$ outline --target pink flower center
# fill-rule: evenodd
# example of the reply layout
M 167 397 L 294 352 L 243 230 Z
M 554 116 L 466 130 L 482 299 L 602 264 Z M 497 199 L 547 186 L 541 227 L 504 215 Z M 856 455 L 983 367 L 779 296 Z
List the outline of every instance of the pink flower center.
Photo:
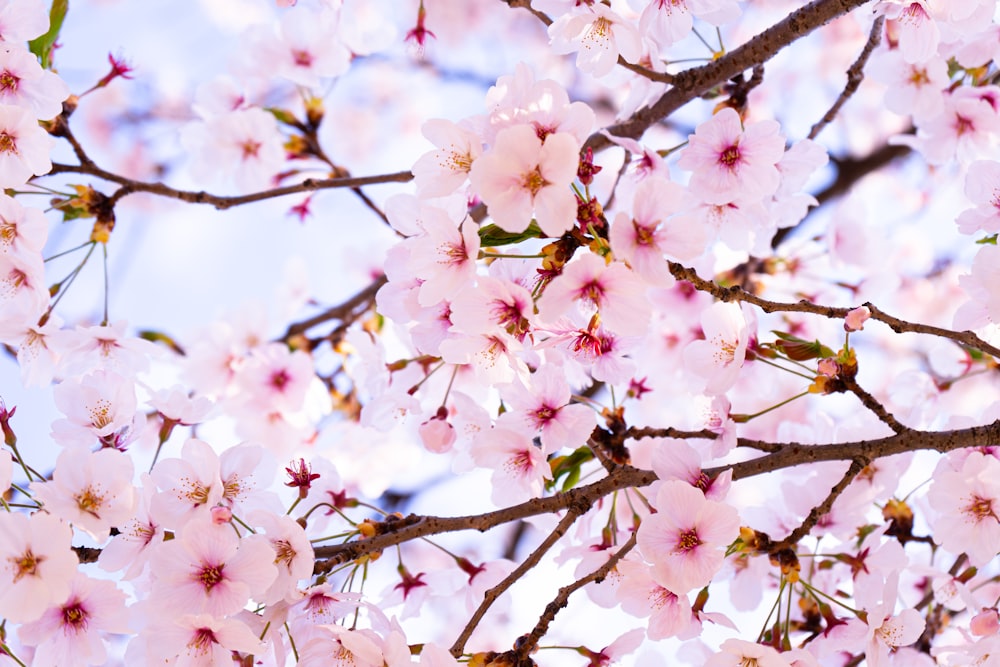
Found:
M 675 548 L 673 553 L 686 553 L 691 551 L 703 543 L 700 539 L 695 528 L 693 528 L 680 534 Z
M 258 142 L 248 139 L 241 144 L 240 147 L 242 151 L 242 159 L 246 160 L 252 158 L 258 157 L 259 150 L 262 144 Z
M 977 522 L 982 521 L 990 516 L 995 520 L 999 520 L 992 507 L 992 499 L 984 498 L 974 494 L 969 505 L 965 507 L 963 511 Z
M 218 565 L 207 565 L 203 566 L 196 576 L 196 579 L 201 582 L 207 592 L 210 591 L 224 580 L 223 573 L 223 563 Z
M 635 238 L 637 245 L 646 247 L 655 246 L 655 228 L 650 226 L 646 226 L 639 224 L 636 220 L 632 220 L 635 233 Z
M 29 547 L 20 556 L 7 558 L 12 563 L 14 571 L 13 583 L 17 583 L 21 579 L 26 576 L 37 576 L 37 569 L 39 564 L 45 560 L 45 557 L 34 555 Z
M 89 485 L 83 492 L 75 496 L 79 510 L 100 519 L 99 510 L 103 507 L 105 498 L 103 494 L 101 494 Z
M 533 461 L 530 452 L 523 450 L 514 453 L 504 464 L 504 468 L 510 473 L 515 474 L 525 475 L 531 472 L 534 468 Z
M 275 564 L 282 563 L 290 569 L 291 564 L 297 553 L 287 540 L 276 540 L 272 542 L 272 547 L 274 548 L 276 555 L 274 562 Z
M 308 51 L 302 50 L 293 50 L 292 55 L 293 61 L 296 66 L 305 67 L 310 67 L 313 63 L 313 57 Z
M 547 405 L 543 405 L 533 413 L 535 423 L 537 427 L 541 427 L 554 418 L 558 412 L 558 408 L 553 408 Z
M 960 115 L 956 115 L 953 127 L 954 127 L 956 135 L 961 136 L 967 133 L 974 131 L 975 127 L 974 121 L 971 119 Z M 2 139 L 1 135 L 0 139 Z
M 17 153 L 16 137 L 7 132 L 0 132 L 0 153 Z
M 738 144 L 733 144 L 722 151 L 719 155 L 718 162 L 728 168 L 731 169 L 740 162 L 741 156 L 740 150 Z
M 276 389 L 280 391 L 289 383 L 291 379 L 289 373 L 284 369 L 280 369 L 272 374 L 270 380 L 271 385 Z
M 537 166 L 534 170 L 523 175 L 522 186 L 525 189 L 534 197 L 541 189 L 549 184 L 542 175 L 539 168 Z
M 78 600 L 74 600 L 72 604 L 62 607 L 63 626 L 72 628 L 77 631 L 85 630 L 86 628 L 89 615 Z
M 214 644 L 219 643 L 213 632 L 210 628 L 197 628 L 191 640 L 187 645 L 196 655 L 206 655 Z
M 930 79 L 927 73 L 927 68 L 918 68 L 914 66 L 911 69 L 911 73 L 908 79 L 909 83 L 918 88 L 920 88 L 930 83 Z
M 523 340 L 529 328 L 529 324 L 526 318 L 524 318 L 520 307 L 516 302 L 510 303 L 497 299 L 492 302 L 491 314 L 494 321 L 505 329 L 507 333 L 513 336 L 519 340 Z
M 19 85 L 20 78 L 15 75 L 8 70 L 4 70 L 0 75 L 0 90 L 7 91 L 16 92 Z

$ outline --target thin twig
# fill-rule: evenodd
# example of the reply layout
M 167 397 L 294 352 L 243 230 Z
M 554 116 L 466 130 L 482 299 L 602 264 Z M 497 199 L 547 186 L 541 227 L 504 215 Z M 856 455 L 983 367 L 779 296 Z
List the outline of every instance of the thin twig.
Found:
M 854 378 L 846 377 L 841 379 L 848 390 L 860 399 L 863 405 L 879 418 L 884 423 L 897 433 L 902 433 L 910 429 L 901 423 L 886 409 L 884 405 L 860 386 Z
M 757 296 L 736 285 L 724 287 L 712 281 L 701 278 L 695 270 L 670 261 L 669 266 L 672 275 L 679 280 L 690 282 L 697 290 L 707 292 L 725 302 L 744 302 L 757 306 L 766 313 L 781 312 L 799 312 L 815 314 L 832 319 L 843 319 L 853 308 L 818 305 L 804 299 L 794 303 L 770 301 Z M 871 313 L 871 319 L 885 323 L 896 333 L 916 333 L 936 336 L 951 340 L 1000 358 L 1000 349 L 986 342 L 970 331 L 955 331 L 939 327 L 906 321 L 887 314 L 867 301 L 864 305 Z
M 871 54 L 879 43 L 881 38 L 884 21 L 884 16 L 878 16 L 873 23 L 868 40 L 855 62 L 847 69 L 847 82 L 845 87 L 831 107 L 817 123 L 813 125 L 808 135 L 808 139 L 813 140 L 830 123 L 834 120 L 842 107 L 858 89 L 864 78 L 864 68 Z
M 768 548 L 771 553 L 794 547 L 802 538 L 809 534 L 812 529 L 820 519 L 831 511 L 833 504 L 854 479 L 858 476 L 869 463 L 867 458 L 860 456 L 852 460 L 848 469 L 822 502 L 811 510 L 803 522 L 786 537 Z
M 579 508 L 570 508 L 554 529 L 524 561 L 499 583 L 485 593 L 484 598 L 454 643 L 450 650 L 453 656 L 457 658 L 462 655 L 466 643 L 488 610 L 496 600 L 528 571 L 537 565 L 545 554 L 569 529 L 583 513 Z
M 636 535 L 634 531 L 628 541 L 601 566 L 587 575 L 560 589 L 552 601 L 548 603 L 535 628 L 518 642 L 516 653 L 523 659 L 536 647 L 539 641 L 547 632 L 549 626 L 559 611 L 567 606 L 570 595 L 584 586 L 592 582 L 601 583 L 624 556 L 636 546 Z M 515 664 L 521 664 L 520 660 Z

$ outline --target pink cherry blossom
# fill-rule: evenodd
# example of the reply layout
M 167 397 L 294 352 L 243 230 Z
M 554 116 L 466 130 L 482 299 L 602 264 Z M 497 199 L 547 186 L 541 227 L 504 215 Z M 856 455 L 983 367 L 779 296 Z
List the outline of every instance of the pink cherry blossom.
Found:
M 150 506 L 150 514 L 156 523 L 172 528 L 180 527 L 200 511 L 206 511 L 222 499 L 224 489 L 220 473 L 218 456 L 208 443 L 195 439 L 188 439 L 183 446 L 181 458 L 172 458 L 159 461 L 152 471 L 151 477 L 162 492 L 153 497 Z
M 493 488 L 492 498 L 494 503 L 501 506 L 521 502 L 540 495 L 545 480 L 551 478 L 551 470 L 541 448 L 535 446 L 530 435 L 514 424 L 502 425 L 498 422 L 497 426 L 479 435 L 473 446 L 472 457 L 477 465 L 493 470 L 492 480 Z
M 124 570 L 122 577 L 127 580 L 136 578 L 141 575 L 155 546 L 164 540 L 164 529 L 150 517 L 149 510 L 151 497 L 156 493 L 155 486 L 148 475 L 143 475 L 143 483 L 139 492 L 133 515 L 120 526 L 119 533 L 103 548 L 98 563 L 100 568 L 109 572 L 116 572 Z
M 46 386 L 51 383 L 55 375 L 59 354 L 58 333 L 61 329 L 62 321 L 58 316 L 52 316 L 41 325 L 37 323 L 36 310 L 22 303 L 16 309 L 12 307 L 6 310 L 6 318 L 0 321 L 0 341 L 16 347 L 18 364 L 21 371 L 21 379 L 25 386 Z
M 181 133 L 181 144 L 192 153 L 192 174 L 199 179 L 216 181 L 221 176 L 231 176 L 237 187 L 244 192 L 265 188 L 272 184 L 276 174 L 280 171 L 285 158 L 282 139 L 274 116 L 259 108 L 236 109 L 204 121 L 196 121 L 184 127 Z
M 79 326 L 72 330 L 64 330 L 57 340 L 63 351 L 60 372 L 71 375 L 82 375 L 95 370 L 113 371 L 125 377 L 134 377 L 137 373 L 148 370 L 151 358 L 156 358 L 161 351 L 150 342 L 127 334 L 127 322 L 123 321 L 87 327 Z
M 347 71 L 350 65 L 351 54 L 339 34 L 339 12 L 327 7 L 318 11 L 305 8 L 296 8 L 283 14 L 273 30 L 268 26 L 262 26 L 249 34 L 248 39 L 252 44 L 253 68 L 246 73 L 259 77 L 279 76 L 306 88 L 319 88 L 323 80 L 339 76 Z
M 680 156 L 677 166 L 692 172 L 689 186 L 695 195 L 712 204 L 724 204 L 739 198 L 757 199 L 773 194 L 778 188 L 780 177 L 776 165 L 784 153 L 784 141 L 777 121 L 765 120 L 750 124 L 744 129 L 739 115 L 733 108 L 725 107 L 698 127 Z
M 912 115 L 917 123 L 922 123 L 931 119 L 944 109 L 944 92 L 950 83 L 945 60 L 936 56 L 924 61 L 916 62 L 907 62 L 899 50 L 888 50 L 873 57 L 866 71 L 875 80 L 889 85 L 884 98 L 886 106 L 889 110 L 902 115 Z
M 451 305 L 450 320 L 455 330 L 465 333 L 494 333 L 501 331 L 523 342 L 532 330 L 535 318 L 534 303 L 530 292 L 523 286 L 514 282 L 488 276 L 478 277 L 476 285 L 470 286 L 458 293 Z
M 721 646 L 721 652 L 714 655 L 705 663 L 705 667 L 742 667 L 746 665 L 754 665 L 760 667 L 792 667 L 791 663 L 787 660 L 772 647 L 737 639 L 727 639 Z
M 10 44 L 0 46 L 0 104 L 14 105 L 29 110 L 35 118 L 42 120 L 50 119 L 62 112 L 62 101 L 68 97 L 70 92 L 66 83 L 54 72 L 42 69 L 36 57 L 23 48 Z
M 715 501 L 707 500 L 701 491 L 682 481 L 665 481 L 660 487 L 654 504 L 658 511 L 642 521 L 637 534 L 638 545 L 645 557 L 654 564 L 657 579 L 669 590 L 680 595 L 707 584 L 722 566 L 724 556 L 723 549 L 737 537 L 739 530 L 739 517 L 735 508 Z
M 701 627 L 692 613 L 691 604 L 685 595 L 678 595 L 669 590 L 655 580 L 652 569 L 649 565 L 627 558 L 619 562 L 620 583 L 616 589 L 616 595 L 626 613 L 641 618 L 648 617 L 647 637 L 654 641 L 676 636 L 682 639 L 688 639 L 700 633 Z
M 956 223 L 960 232 L 970 234 L 980 231 L 990 234 L 1000 232 L 1000 163 L 990 160 L 979 160 L 970 164 L 966 177 L 965 194 L 976 207 L 965 211 L 958 216 Z
M 739 304 L 717 302 L 702 312 L 701 325 L 706 339 L 692 341 L 684 350 L 683 354 L 685 371 L 702 385 L 697 388 L 711 396 L 725 393 L 734 385 L 745 360 L 750 331 Z
M 414 163 L 412 170 L 420 197 L 441 197 L 451 194 L 461 186 L 467 179 L 473 163 L 483 152 L 482 140 L 477 134 L 461 125 L 442 119 L 431 119 L 425 123 L 422 129 L 423 135 L 436 146 L 437 150 L 426 153 Z
M 531 126 L 519 125 L 500 131 L 492 148 L 475 161 L 470 172 L 470 179 L 474 190 L 487 206 L 491 217 L 498 226 L 509 232 L 520 232 L 527 228 L 533 215 L 542 231 L 549 237 L 559 237 L 576 223 L 577 201 L 569 186 L 575 178 L 579 159 L 579 144 L 573 136 L 563 132 L 547 135 L 543 142 Z
M 48 236 L 48 224 L 42 211 L 36 208 L 26 207 L 13 198 L 3 194 L 0 198 L 0 255 L 11 254 L 40 253 Z
M 595 410 L 581 404 L 570 404 L 571 390 L 561 369 L 553 365 L 545 365 L 532 375 L 527 387 L 516 384 L 501 393 L 509 407 L 509 414 L 518 419 L 527 429 L 540 429 L 540 439 L 545 453 L 550 454 L 563 447 L 574 449 L 585 444 L 597 423 Z
M 932 523 L 935 539 L 946 549 L 955 553 L 967 553 L 971 564 L 978 567 L 987 564 L 1000 550 L 1000 486 L 997 482 L 1000 474 L 1000 462 L 994 457 L 972 451 L 957 470 L 947 465 L 940 466 L 928 492 L 928 500 L 939 516 Z
M 562 273 L 550 282 L 538 302 L 539 315 L 549 322 L 554 322 L 573 307 L 586 307 L 589 311 L 588 318 L 594 307 L 599 312 L 603 326 L 616 333 L 623 335 L 640 335 L 646 332 L 650 319 L 650 305 L 645 296 L 646 285 L 621 263 L 606 264 L 604 259 L 592 253 L 585 253 L 566 266 Z
M 45 33 L 49 27 L 49 13 L 44 3 L 36 0 L 7 0 L 0 9 L 0 41 L 12 43 L 22 43 L 36 38 Z
M 639 20 L 640 31 L 651 38 L 662 47 L 667 47 L 683 39 L 691 32 L 694 17 L 699 17 L 716 26 L 726 24 L 738 18 L 741 12 L 737 3 L 733 0 L 651 0 L 644 8 Z
M 48 607 L 63 603 L 69 596 L 78 564 L 77 556 L 71 549 L 72 530 L 69 525 L 53 515 L 42 512 L 29 515 L 4 511 L 0 513 L 0 616 L 16 623 L 30 622 L 40 618 Z
M 114 449 L 103 449 L 93 453 L 85 449 L 74 447 L 63 450 L 56 462 L 56 467 L 51 481 L 30 484 L 37 500 L 43 503 L 48 511 L 90 534 L 96 540 L 102 542 L 107 539 L 110 529 L 123 525 L 132 514 L 134 501 L 133 474 L 133 462 L 127 455 Z
M 60 665 L 70 667 L 104 664 L 107 658 L 106 635 L 127 633 L 129 629 L 125 604 L 125 595 L 110 581 L 93 579 L 79 572 L 72 579 L 69 597 L 64 601 L 51 606 L 36 620 L 22 626 L 18 631 L 18 636 L 22 643 L 36 647 L 34 658 L 36 664 Z
M 684 206 L 686 191 L 680 186 L 658 175 L 651 175 L 639 184 L 634 195 L 633 212 L 631 216 L 624 211 L 617 214 L 610 232 L 610 243 L 615 256 L 628 264 L 638 275 L 651 284 L 661 287 L 670 287 L 673 282 L 664 254 L 682 261 L 690 261 L 702 253 L 710 240 L 707 225 L 681 225 L 678 219 L 671 217 Z
M 617 63 L 619 56 L 630 62 L 635 62 L 641 56 L 641 42 L 637 28 L 605 5 L 596 3 L 588 6 L 584 5 L 563 15 L 549 26 L 548 32 L 551 39 L 553 51 L 557 53 L 577 52 L 576 65 L 582 71 L 600 77 L 609 74 Z
M 7 188 L 21 186 L 34 175 L 47 174 L 52 168 L 49 154 L 55 144 L 55 139 L 42 129 L 32 113 L 20 107 L 0 104 L 0 187 Z
M 566 90 L 557 82 L 551 79 L 536 80 L 532 69 L 522 61 L 515 65 L 514 74 L 500 76 L 487 93 L 485 102 L 489 111 L 483 138 L 488 143 L 495 144 L 497 133 L 503 129 L 521 124 L 531 126 L 541 140 L 551 134 L 570 133 L 581 144 L 586 140 L 592 129 L 595 121 L 595 112 L 584 102 L 570 102 Z
M 145 659 L 148 663 L 161 662 L 182 667 L 228 667 L 233 664 L 234 652 L 259 655 L 265 652 L 267 646 L 242 622 L 233 618 L 218 618 L 208 614 L 185 614 L 172 619 L 162 619 L 152 625 Z
M 444 210 L 436 207 L 425 206 L 419 222 L 425 233 L 406 240 L 403 245 L 410 253 L 405 263 L 408 271 L 422 280 L 417 292 L 418 303 L 422 306 L 432 306 L 459 292 L 461 288 L 475 280 L 476 267 L 480 246 L 480 240 L 477 227 L 470 219 L 457 224 Z
M 913 63 L 925 62 L 936 53 L 940 36 L 940 30 L 931 15 L 929 4 L 926 0 L 887 0 L 877 4 L 875 9 L 893 21 L 901 52 L 906 62 Z
M 55 439 L 62 445 L 83 444 L 90 445 L 98 440 L 108 443 L 112 442 L 117 432 L 131 425 L 136 416 L 137 405 L 133 383 L 117 373 L 96 371 L 78 380 L 67 380 L 57 385 L 53 392 L 56 405 L 67 418 L 53 422 L 52 428 Z
M 263 603 L 274 603 L 284 600 L 291 600 L 297 592 L 298 581 L 307 579 L 312 575 L 314 563 L 314 551 L 304 528 L 293 519 L 287 516 L 277 516 L 264 511 L 254 514 L 254 522 L 264 529 L 267 538 L 275 554 L 274 561 L 277 571 L 277 576 L 269 588 L 257 598 Z
M 168 613 L 178 615 L 185 613 L 206 613 L 216 617 L 234 614 L 244 607 L 252 596 L 259 597 L 267 591 L 277 576 L 274 551 L 265 537 L 253 535 L 239 539 L 229 525 L 216 526 L 209 519 L 189 521 L 178 537 L 155 547 L 151 560 L 151 566 L 155 576 L 152 594 Z

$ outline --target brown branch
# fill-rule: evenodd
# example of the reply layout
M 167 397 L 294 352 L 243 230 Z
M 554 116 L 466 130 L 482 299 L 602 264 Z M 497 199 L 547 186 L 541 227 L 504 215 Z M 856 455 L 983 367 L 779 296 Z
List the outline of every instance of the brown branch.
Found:
M 316 574 L 328 572 L 335 566 L 384 549 L 419 538 L 443 533 L 470 530 L 486 531 L 494 527 L 529 517 L 555 513 L 573 507 L 588 508 L 600 499 L 618 490 L 647 486 L 657 479 L 654 472 L 623 465 L 612 474 L 596 482 L 554 495 L 530 500 L 514 506 L 478 515 L 445 517 L 411 515 L 397 521 L 386 531 L 370 538 L 338 545 L 322 546 L 315 549 L 317 561 L 314 570 Z M 804 464 L 826 461 L 865 459 L 870 461 L 897 454 L 918 450 L 931 450 L 943 453 L 963 448 L 1000 446 L 1000 419 L 990 424 L 963 429 L 936 432 L 910 431 L 877 439 L 818 445 L 808 445 L 792 442 L 766 444 L 772 453 L 747 461 L 706 469 L 707 474 L 713 477 L 731 469 L 734 481 Z M 761 448 L 764 443 L 739 439 L 739 445 Z
M 808 135 L 808 139 L 813 140 L 830 123 L 834 120 L 842 107 L 858 89 L 864 78 L 864 68 L 872 52 L 881 40 L 882 31 L 884 23 L 884 16 L 878 16 L 873 23 L 868 40 L 855 62 L 847 69 L 847 82 L 845 87 L 831 107 L 817 123 L 813 125 Z
M 637 139 L 652 125 L 671 114 L 696 97 L 758 65 L 763 64 L 785 47 L 831 21 L 865 4 L 868 0 L 817 0 L 791 13 L 785 18 L 719 59 L 701 66 L 688 69 L 674 75 L 671 88 L 652 105 L 638 110 L 626 121 L 610 126 L 606 130 L 616 136 Z M 584 146 L 599 150 L 609 147 L 612 141 L 598 131 L 589 137 Z
M 842 319 L 854 308 L 823 306 L 803 299 L 794 303 L 770 301 L 757 296 L 736 285 L 724 287 L 712 281 L 701 278 L 695 270 L 671 261 L 668 265 L 673 276 L 679 280 L 690 282 L 696 289 L 709 293 L 724 302 L 744 302 L 758 307 L 765 312 L 798 312 L 814 314 L 833 319 Z M 869 302 L 863 304 L 871 313 L 871 319 L 879 321 L 887 325 L 896 333 L 914 333 L 931 335 L 948 339 L 991 355 L 1000 359 L 1000 349 L 988 343 L 970 331 L 955 331 L 939 327 L 906 321 L 890 315 L 882 311 Z
M 338 320 L 345 324 L 351 323 L 371 307 L 378 291 L 387 281 L 386 276 L 380 276 L 365 288 L 346 301 L 305 320 L 290 325 L 280 340 L 287 341 L 296 336 L 303 334 L 313 327 L 332 320 Z
M 852 393 L 860 399 L 863 405 L 894 431 L 898 434 L 910 430 L 908 427 L 900 423 L 879 401 L 860 386 L 853 377 L 841 377 L 841 380 L 848 391 Z
M 536 647 L 539 641 L 547 632 L 549 626 L 559 611 L 567 606 L 570 595 L 584 586 L 592 582 L 601 583 L 624 556 L 636 546 L 636 535 L 634 531 L 628 541 L 601 566 L 587 575 L 564 587 L 560 588 L 554 599 L 549 602 L 534 629 L 520 640 L 515 651 L 522 660 Z M 514 664 L 522 664 L 520 659 Z
M 588 508 L 572 507 L 554 529 L 524 561 L 499 583 L 485 593 L 484 598 L 454 643 L 450 650 L 453 656 L 457 658 L 462 655 L 466 643 L 475 629 L 479 624 L 487 611 L 500 596 L 531 569 L 536 566 L 543 556 L 569 529 Z
M 715 432 L 705 429 L 698 431 L 685 431 L 669 427 L 664 428 L 642 427 L 630 427 L 625 434 L 627 438 L 638 439 L 650 437 L 657 437 L 683 439 L 714 439 L 718 436 Z
M 401 184 L 413 180 L 412 172 L 406 171 L 369 176 L 322 179 L 309 178 L 297 184 L 236 196 L 227 196 L 217 195 L 204 191 L 188 191 L 176 189 L 159 182 L 145 182 L 133 180 L 105 170 L 95 166 L 54 163 L 49 175 L 64 173 L 77 173 L 91 176 L 122 185 L 110 198 L 116 202 L 124 197 L 137 192 L 143 192 L 191 203 L 212 205 L 217 209 L 222 210 L 249 203 L 257 202 L 288 195 L 321 190 L 341 188 L 357 188 L 367 185 L 396 182 Z
M 772 545 L 767 549 L 771 553 L 776 553 L 782 550 L 792 548 L 804 537 L 809 534 L 812 529 L 821 518 L 830 512 L 835 501 L 849 485 L 863 470 L 869 463 L 867 458 L 860 456 L 853 459 L 848 469 L 822 502 L 811 510 L 801 524 L 782 540 Z
M 525 9 L 533 15 L 547 27 L 553 23 L 552 19 L 547 14 L 535 9 L 531 5 L 531 0 L 501 0 L 504 2 L 511 8 L 521 8 Z

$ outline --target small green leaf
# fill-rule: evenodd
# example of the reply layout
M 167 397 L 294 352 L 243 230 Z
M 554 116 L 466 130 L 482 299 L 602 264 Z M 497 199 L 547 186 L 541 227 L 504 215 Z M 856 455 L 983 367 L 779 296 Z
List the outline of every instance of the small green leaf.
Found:
M 977 240 L 976 243 L 978 244 L 987 245 L 985 244 L 997 245 L 998 234 L 993 234 L 993 235 Z
M 29 42 L 29 50 L 38 57 L 41 66 L 45 69 L 52 69 L 52 52 L 62 27 L 66 15 L 68 11 L 68 0 L 53 0 L 49 17 L 50 23 L 49 30 L 44 34 Z
M 787 333 L 776 331 L 771 331 L 780 339 L 773 344 L 773 348 L 779 351 L 791 359 L 797 361 L 803 361 L 820 358 L 829 358 L 835 356 L 833 350 L 821 344 L 818 340 L 808 341 Z
M 493 247 L 513 244 L 533 238 L 543 238 L 544 234 L 534 219 L 524 231 L 517 233 L 508 232 L 493 224 L 490 224 L 480 227 L 479 234 L 482 247 Z

